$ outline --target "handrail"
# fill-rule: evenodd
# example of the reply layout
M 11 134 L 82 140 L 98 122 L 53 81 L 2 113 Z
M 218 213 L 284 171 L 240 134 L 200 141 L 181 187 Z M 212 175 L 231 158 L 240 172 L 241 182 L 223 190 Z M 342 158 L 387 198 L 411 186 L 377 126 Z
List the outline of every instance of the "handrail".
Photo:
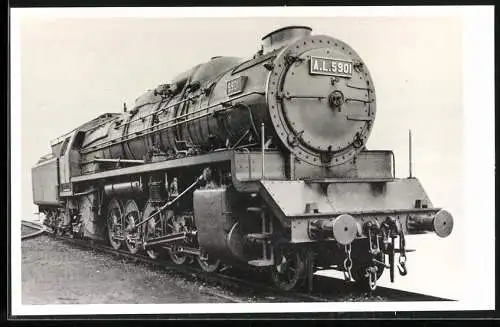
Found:
M 114 163 L 121 164 L 119 163 L 132 164 L 141 164 L 145 163 L 144 160 L 140 160 L 120 159 L 113 159 L 97 158 L 92 159 L 94 160 L 82 161 L 81 164 L 82 165 L 93 163 Z
M 121 139 L 121 141 L 128 141 L 147 135 L 165 130 L 196 119 L 203 118 L 213 113 L 208 113 L 192 118 L 194 119 L 181 121 L 165 127 L 157 129 L 158 127 L 175 121 L 200 112 L 219 106 L 223 106 L 236 100 L 255 94 L 263 95 L 262 92 L 253 91 L 253 92 L 246 93 L 232 98 L 224 100 L 219 102 L 205 107 L 173 118 L 159 123 L 153 126 L 150 126 L 138 131 L 134 131 L 135 134 L 140 133 L 142 134 L 129 138 L 125 138 L 131 135 L 130 133 L 126 136 L 119 136 L 115 138 L 99 143 L 81 151 L 82 154 L 84 154 L 96 151 L 114 145 L 114 141 Z M 145 133 L 143 132 L 150 130 L 150 132 Z M 224 110 L 228 110 L 229 108 L 224 108 Z
M 61 135 L 56 138 L 52 139 L 49 143 L 51 147 L 52 146 L 61 142 L 71 134 L 73 133 L 85 125 L 91 122 L 100 118 L 106 114 L 101 114 L 101 115 L 79 126 L 68 132 Z M 117 117 L 107 117 L 111 119 L 109 119 L 92 128 L 96 128 L 104 125 L 119 118 L 119 116 L 115 116 Z M 106 113 L 112 115 L 118 113 Z
M 173 104 L 168 105 L 159 112 L 165 112 L 166 110 L 189 101 L 190 101 L 203 95 L 203 92 L 199 92 L 199 93 L 183 100 L 177 102 Z M 210 88 L 228 72 L 235 68 L 232 67 L 226 71 L 215 77 L 213 81 L 209 81 L 207 84 L 209 89 Z M 81 127 L 80 126 L 63 135 L 59 137 L 50 141 L 50 146 L 59 143 L 59 139 L 63 139 Z M 129 124 L 153 115 L 158 113 L 158 110 L 156 110 L 148 114 L 127 122 L 121 126 L 125 126 Z M 109 123 L 111 123 L 121 118 L 121 115 L 113 118 L 97 125 L 91 128 L 92 130 L 96 129 Z M 167 103 L 176 96 L 175 95 L 168 99 Z M 165 99 L 159 101 L 161 107 L 161 104 Z M 142 104 L 141 106 L 148 105 L 146 104 Z M 53 143 L 54 140 L 58 142 Z M 201 87 L 200 90 L 204 90 Z M 196 65 L 193 69 L 197 67 Z M 98 119 L 99 117 L 95 118 Z

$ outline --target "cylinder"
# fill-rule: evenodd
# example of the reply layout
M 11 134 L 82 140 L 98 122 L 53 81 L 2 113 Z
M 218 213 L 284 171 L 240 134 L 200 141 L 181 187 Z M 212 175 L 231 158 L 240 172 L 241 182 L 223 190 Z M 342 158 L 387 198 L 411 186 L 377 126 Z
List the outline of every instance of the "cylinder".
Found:
M 108 197 L 117 196 L 123 196 L 133 194 L 139 194 L 143 192 L 143 190 L 142 185 L 140 181 L 132 181 L 128 182 L 118 183 L 112 184 L 108 184 L 104 186 L 104 189 L 105 193 Z

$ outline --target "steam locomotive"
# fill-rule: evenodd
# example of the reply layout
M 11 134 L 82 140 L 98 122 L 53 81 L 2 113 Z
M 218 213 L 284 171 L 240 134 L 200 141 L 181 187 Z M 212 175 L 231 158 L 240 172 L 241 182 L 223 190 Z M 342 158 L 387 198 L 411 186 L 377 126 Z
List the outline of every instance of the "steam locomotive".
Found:
M 453 227 L 453 218 L 448 211 L 433 206 L 417 178 L 395 178 L 393 151 L 368 150 L 365 145 L 373 127 L 376 110 L 375 88 L 368 69 L 358 54 L 347 44 L 333 37 L 313 34 L 308 26 L 289 26 L 263 36 L 261 48 L 252 58 L 216 57 L 185 72 L 137 98 L 132 110 L 124 106 L 123 113 L 105 113 L 50 142 L 52 152 L 42 157 L 32 169 L 33 198 L 48 227 L 55 233 L 109 242 L 114 249 L 125 247 L 133 254 L 143 250 L 153 259 L 166 254 L 176 265 L 196 260 L 204 272 L 215 272 L 224 264 L 249 266 L 269 272 L 272 282 L 281 289 L 289 290 L 312 282 L 312 273 L 324 269 L 335 269 L 343 272 L 346 279 L 368 286 L 373 290 L 384 270 L 388 269 L 393 282 L 396 266 L 402 276 L 407 273 L 405 235 L 434 232 L 441 237 L 449 236 Z

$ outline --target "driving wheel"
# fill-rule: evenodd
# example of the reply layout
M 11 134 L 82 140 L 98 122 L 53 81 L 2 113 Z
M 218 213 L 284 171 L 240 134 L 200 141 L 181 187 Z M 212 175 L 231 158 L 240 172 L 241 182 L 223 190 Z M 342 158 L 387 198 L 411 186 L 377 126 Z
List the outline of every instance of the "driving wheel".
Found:
M 140 228 L 135 227 L 139 222 L 140 213 L 139 208 L 137 204 L 134 200 L 128 200 L 125 205 L 124 211 L 125 237 L 125 243 L 128 249 L 131 254 L 136 254 L 139 250 L 141 245 Z
M 108 235 L 109 242 L 113 249 L 117 250 L 121 247 L 122 243 L 122 239 L 119 237 L 124 234 L 122 234 L 122 221 L 123 207 L 120 201 L 116 199 L 113 199 L 109 202 L 107 216 L 106 218 Z
M 156 237 L 161 236 L 161 230 L 157 231 L 158 226 L 157 222 L 160 218 L 159 214 L 157 216 L 148 221 L 145 225 L 144 239 L 146 242 L 151 239 Z M 157 207 L 150 202 L 148 202 L 145 207 L 142 220 L 146 219 L 154 214 L 158 213 Z M 146 247 L 146 251 L 149 257 L 154 260 L 158 259 L 160 254 L 156 247 Z

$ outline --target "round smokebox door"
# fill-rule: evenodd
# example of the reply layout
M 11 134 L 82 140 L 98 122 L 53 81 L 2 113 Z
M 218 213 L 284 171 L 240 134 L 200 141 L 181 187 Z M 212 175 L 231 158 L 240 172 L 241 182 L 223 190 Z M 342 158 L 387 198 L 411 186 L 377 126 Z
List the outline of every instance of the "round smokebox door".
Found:
M 355 63 L 349 54 L 334 47 L 312 49 L 301 54 L 300 59 L 291 65 L 286 73 L 281 92 L 283 113 L 290 128 L 303 145 L 316 151 L 340 151 L 357 142 L 363 143 L 367 131 L 374 117 L 370 109 L 370 83 L 369 78 L 355 68 Z

